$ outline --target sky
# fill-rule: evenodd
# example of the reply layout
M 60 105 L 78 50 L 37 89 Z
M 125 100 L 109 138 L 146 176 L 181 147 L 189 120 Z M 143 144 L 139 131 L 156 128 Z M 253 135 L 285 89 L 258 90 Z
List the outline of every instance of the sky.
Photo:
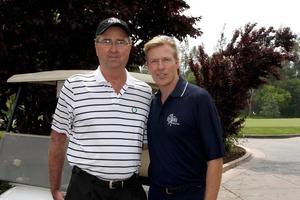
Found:
M 184 12 L 185 15 L 197 16 L 202 16 L 200 22 L 196 24 L 196 27 L 200 27 L 203 33 L 201 37 L 196 39 L 191 39 L 190 44 L 197 44 L 195 45 L 203 44 L 206 52 L 210 55 L 212 54 L 223 29 L 226 39 L 230 40 L 233 34 L 234 30 L 239 29 L 249 22 L 252 23 L 257 23 L 257 28 L 264 27 L 268 27 L 272 26 L 277 29 L 283 27 L 290 27 L 293 33 L 300 35 L 300 7 L 296 4 L 297 0 L 247 0 L 249 1 L 241 0 L 185 0 L 191 8 Z

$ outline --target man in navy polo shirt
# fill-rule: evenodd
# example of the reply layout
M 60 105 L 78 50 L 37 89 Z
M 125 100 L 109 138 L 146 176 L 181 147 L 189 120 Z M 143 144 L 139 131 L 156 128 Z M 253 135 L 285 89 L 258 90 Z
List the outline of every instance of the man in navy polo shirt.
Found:
M 144 49 L 147 65 L 150 73 L 159 87 L 159 91 L 154 96 L 151 105 L 147 126 L 149 151 L 150 155 L 150 164 L 149 171 L 150 181 L 149 200 L 161 200 L 168 199 L 177 200 L 182 199 L 199 200 L 203 199 L 208 200 L 216 200 L 221 182 L 222 170 L 224 151 L 224 147 L 221 135 L 221 127 L 217 111 L 211 97 L 206 90 L 191 84 L 182 79 L 179 75 L 179 59 L 176 44 L 173 38 L 166 36 L 157 36 L 145 44 Z

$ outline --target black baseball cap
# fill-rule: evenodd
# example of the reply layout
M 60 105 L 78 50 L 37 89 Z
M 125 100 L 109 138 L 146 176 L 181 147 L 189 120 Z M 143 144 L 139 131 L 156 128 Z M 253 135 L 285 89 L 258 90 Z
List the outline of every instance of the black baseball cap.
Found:
M 114 17 L 110 17 L 100 22 L 97 28 L 96 33 L 96 37 L 104 32 L 109 28 L 113 26 L 117 26 L 123 29 L 128 35 L 129 37 L 131 34 L 131 32 L 126 22 L 120 19 Z

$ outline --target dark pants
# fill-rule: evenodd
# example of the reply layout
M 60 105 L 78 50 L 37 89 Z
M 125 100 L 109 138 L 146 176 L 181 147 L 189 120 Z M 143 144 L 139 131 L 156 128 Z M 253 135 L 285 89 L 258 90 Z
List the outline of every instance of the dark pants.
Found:
M 148 200 L 204 200 L 204 197 L 205 189 L 200 187 L 191 187 L 182 191 L 175 192 L 171 194 L 168 194 L 165 189 L 166 188 L 159 187 L 154 185 L 150 185 L 150 187 L 148 195 Z
M 65 200 L 147 200 L 146 194 L 138 178 L 138 177 L 129 183 L 123 186 L 123 188 L 111 189 L 101 184 L 98 184 L 95 178 L 84 175 L 76 173 L 73 171 L 66 195 Z

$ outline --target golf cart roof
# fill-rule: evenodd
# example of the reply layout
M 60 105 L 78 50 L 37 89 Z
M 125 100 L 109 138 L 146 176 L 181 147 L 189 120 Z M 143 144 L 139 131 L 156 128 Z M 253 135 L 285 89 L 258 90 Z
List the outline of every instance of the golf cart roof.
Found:
M 31 83 L 38 82 L 36 83 L 54 84 L 52 85 L 57 84 L 54 82 L 62 81 L 66 80 L 69 77 L 75 74 L 89 73 L 90 72 L 95 71 L 93 70 L 55 70 L 51 71 L 47 71 L 30 73 L 18 74 L 16 74 L 10 77 L 7 81 L 9 83 L 18 83 L 27 82 Z M 130 74 L 134 77 L 147 83 L 151 86 L 155 86 L 155 84 L 151 76 L 152 75 L 139 73 L 134 72 L 130 72 Z

